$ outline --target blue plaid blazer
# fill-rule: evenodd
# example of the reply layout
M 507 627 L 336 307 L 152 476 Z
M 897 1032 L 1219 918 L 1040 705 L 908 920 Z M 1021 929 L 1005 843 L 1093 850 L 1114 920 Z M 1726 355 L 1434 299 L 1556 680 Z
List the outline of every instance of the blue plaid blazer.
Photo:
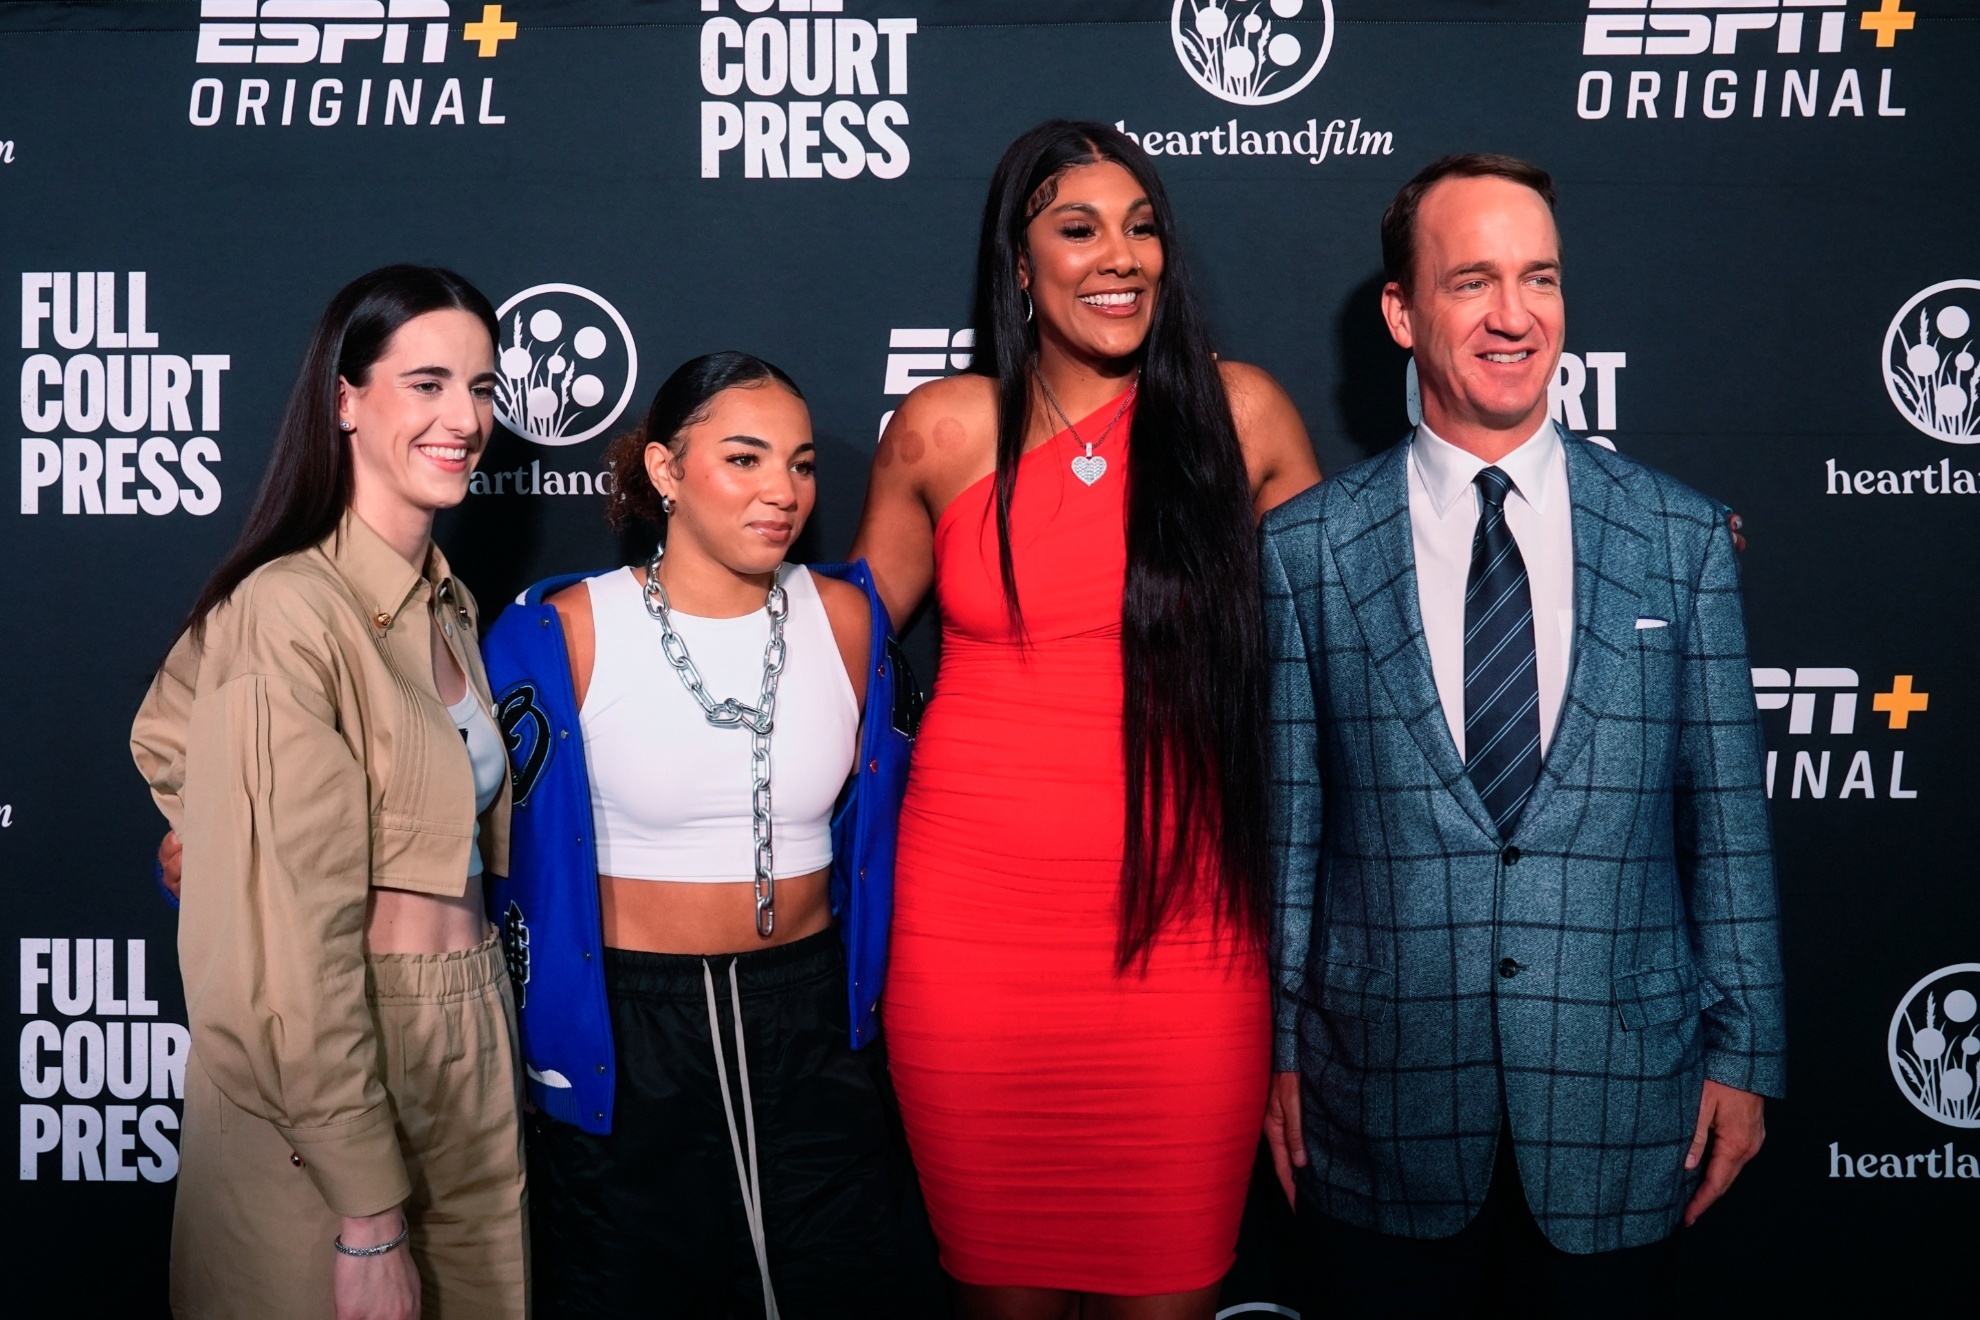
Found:
M 1405 442 L 1274 509 L 1263 522 L 1262 574 L 1272 667 L 1275 1068 L 1301 1072 L 1308 1164 L 1300 1187 L 1323 1213 L 1366 1229 L 1422 1239 L 1454 1235 L 1479 1211 L 1489 1184 L 1503 1115 L 1510 1121 L 1523 1188 L 1539 1223 L 1554 1245 L 1578 1254 L 1650 1243 L 1673 1232 L 1696 1177 L 1682 1170 L 1705 1077 L 1769 1096 L 1782 1094 L 1784 1029 L 1775 881 L 1734 548 L 1717 506 L 1682 483 L 1563 431 L 1575 550 L 1575 640 L 1564 704 L 1536 786 L 1511 839 L 1499 838 L 1449 735 L 1422 630 L 1408 504 Z

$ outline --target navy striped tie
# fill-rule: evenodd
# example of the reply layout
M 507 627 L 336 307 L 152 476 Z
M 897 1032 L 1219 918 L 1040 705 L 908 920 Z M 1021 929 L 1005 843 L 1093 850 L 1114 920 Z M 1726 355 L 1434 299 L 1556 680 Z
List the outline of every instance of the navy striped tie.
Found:
M 1536 781 L 1541 761 L 1533 616 L 1527 571 L 1519 548 L 1505 522 L 1503 502 L 1512 485 L 1510 478 L 1497 467 L 1486 467 L 1474 479 L 1483 500 L 1467 583 L 1465 607 L 1465 735 L 1467 770 L 1502 838 L 1510 837 Z

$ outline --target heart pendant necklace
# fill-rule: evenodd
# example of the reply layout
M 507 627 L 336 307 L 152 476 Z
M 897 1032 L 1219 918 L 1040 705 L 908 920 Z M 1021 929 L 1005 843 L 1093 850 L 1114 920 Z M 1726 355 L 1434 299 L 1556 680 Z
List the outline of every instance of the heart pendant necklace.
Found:
M 1045 383 L 1042 374 L 1034 369 L 1034 373 L 1047 400 L 1060 418 L 1066 430 L 1072 433 L 1075 443 L 1083 445 L 1086 452 L 1073 458 L 1070 464 L 1073 475 L 1086 486 L 1090 488 L 1104 475 L 1108 467 L 1107 459 L 1094 453 L 1096 446 L 1106 440 L 1134 400 L 1138 390 L 1138 372 L 1118 409 L 1099 435 L 1090 441 L 1082 437 L 1073 423 Z

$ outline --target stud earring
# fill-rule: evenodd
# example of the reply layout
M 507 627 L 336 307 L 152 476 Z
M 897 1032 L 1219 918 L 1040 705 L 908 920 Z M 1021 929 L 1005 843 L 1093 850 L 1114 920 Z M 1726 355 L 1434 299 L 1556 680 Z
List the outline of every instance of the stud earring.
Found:
M 676 505 L 675 501 L 670 497 L 663 494 L 660 498 L 660 501 L 663 514 L 670 516 L 674 513 Z
M 354 423 L 347 420 L 343 420 L 339 422 L 339 429 L 345 432 L 350 432 L 354 430 Z

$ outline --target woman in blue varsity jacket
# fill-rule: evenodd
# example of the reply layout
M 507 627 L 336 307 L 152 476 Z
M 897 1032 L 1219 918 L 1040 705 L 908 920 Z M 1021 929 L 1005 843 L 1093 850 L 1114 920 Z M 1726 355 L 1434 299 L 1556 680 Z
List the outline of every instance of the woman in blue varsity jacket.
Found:
M 782 370 L 742 353 L 690 360 L 661 386 L 642 429 L 614 443 L 609 519 L 619 532 L 657 523 L 662 545 L 643 566 L 541 582 L 501 615 L 484 649 L 512 762 L 515 804 L 510 872 L 490 889 L 519 1000 L 530 1102 L 530 1190 L 539 1313 L 557 1316 L 882 1316 L 896 1313 L 898 1191 L 906 1172 L 876 1015 L 891 905 L 894 832 L 919 701 L 865 564 L 808 568 L 784 562 L 815 503 L 815 450 L 805 401 Z

